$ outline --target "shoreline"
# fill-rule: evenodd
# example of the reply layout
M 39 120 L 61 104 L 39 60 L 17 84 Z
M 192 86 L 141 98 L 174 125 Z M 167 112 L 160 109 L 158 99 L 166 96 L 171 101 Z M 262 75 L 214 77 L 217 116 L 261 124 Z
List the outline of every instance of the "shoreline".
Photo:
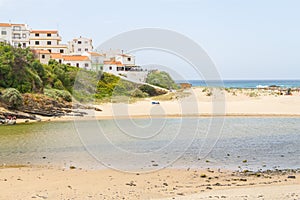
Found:
M 202 115 L 143 115 L 121 116 L 89 116 L 81 117 L 73 116 L 75 117 L 70 116 L 64 117 L 66 116 L 52 118 L 50 117 L 45 118 L 41 116 L 40 115 L 41 121 L 31 120 L 27 121 L 23 119 L 17 119 L 17 124 L 29 124 L 43 122 L 60 122 L 81 121 L 102 120 L 104 120 L 125 119 L 145 119 L 152 118 L 157 119 L 166 118 L 170 119 L 191 118 L 200 118 L 198 119 L 205 118 L 253 118 L 300 118 L 300 114 L 235 114 L 217 115 L 205 114 L 207 115 L 200 114 Z
M 141 99 L 133 103 L 106 103 L 90 105 L 86 105 L 94 108 L 90 110 L 86 109 L 74 109 L 73 112 L 86 113 L 88 114 L 83 116 L 85 117 L 79 116 L 46 117 L 35 115 L 43 121 L 62 121 L 85 120 L 91 120 L 95 119 L 100 120 L 130 118 L 136 119 L 143 118 L 170 118 L 193 117 L 201 118 L 214 117 L 296 117 L 300 117 L 300 91 L 293 91 L 292 95 L 278 95 L 276 91 L 271 90 L 249 89 L 234 89 L 222 90 L 199 87 L 193 87 L 186 90 L 168 94 L 157 97 Z M 215 91 L 224 93 L 224 102 L 219 102 L 210 95 Z M 36 120 L 17 119 L 17 123 L 31 122 L 35 122 Z M 157 105 L 152 105 L 153 100 L 160 103 Z M 216 108 L 220 108 L 220 110 L 213 110 Z

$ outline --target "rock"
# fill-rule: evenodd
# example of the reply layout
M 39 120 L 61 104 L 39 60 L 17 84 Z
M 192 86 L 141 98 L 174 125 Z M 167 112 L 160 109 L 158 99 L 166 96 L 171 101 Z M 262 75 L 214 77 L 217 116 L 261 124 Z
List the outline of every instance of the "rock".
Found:
M 68 168 L 72 169 L 76 169 L 76 167 L 75 166 L 71 166 Z
M 102 109 L 95 107 L 94 110 L 97 111 L 101 112 L 102 110 Z

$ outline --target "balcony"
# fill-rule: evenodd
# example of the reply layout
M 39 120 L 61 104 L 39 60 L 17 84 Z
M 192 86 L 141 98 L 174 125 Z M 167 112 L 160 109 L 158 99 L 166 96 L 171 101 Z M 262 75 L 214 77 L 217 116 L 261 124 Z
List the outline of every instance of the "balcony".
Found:
M 53 40 L 57 41 L 61 41 L 62 38 L 59 36 L 50 36 L 52 37 L 42 36 L 40 35 L 39 37 L 33 36 L 29 36 L 30 40 L 46 40 L 53 41 Z

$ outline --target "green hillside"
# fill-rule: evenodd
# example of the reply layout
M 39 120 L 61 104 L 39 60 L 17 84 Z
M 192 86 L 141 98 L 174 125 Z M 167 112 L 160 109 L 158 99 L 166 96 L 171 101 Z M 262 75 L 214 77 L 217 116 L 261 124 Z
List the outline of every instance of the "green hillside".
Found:
M 57 101 L 63 101 L 70 102 L 74 96 L 79 102 L 89 101 L 93 99 L 100 100 L 108 100 L 112 97 L 124 96 L 129 97 L 140 98 L 165 94 L 165 91 L 158 90 L 151 87 L 137 84 L 123 80 L 116 76 L 106 73 L 88 71 L 67 65 L 60 64 L 54 60 L 50 60 L 48 65 L 42 64 L 37 60 L 35 59 L 33 53 L 28 49 L 16 48 L 4 43 L 0 43 L 0 98 L 1 102 L 14 108 L 26 105 L 22 102 L 14 102 L 14 100 L 22 101 L 25 94 L 33 94 L 31 95 L 26 95 L 27 102 L 29 96 L 34 101 L 45 96 L 49 97 Z M 74 82 L 75 86 L 76 90 L 74 90 Z M 13 91 L 11 88 L 17 89 Z

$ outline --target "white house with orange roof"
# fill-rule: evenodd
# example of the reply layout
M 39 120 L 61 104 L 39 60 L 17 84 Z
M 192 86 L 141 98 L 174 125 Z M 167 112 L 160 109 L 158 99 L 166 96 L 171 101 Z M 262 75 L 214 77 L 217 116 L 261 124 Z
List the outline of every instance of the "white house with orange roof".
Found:
M 111 73 L 112 74 L 123 77 L 127 78 L 129 80 L 136 82 L 145 82 L 148 72 L 147 70 L 143 70 L 140 66 L 136 66 L 135 64 L 135 60 L 136 59 L 128 60 L 128 58 L 134 58 L 134 57 L 127 54 L 121 54 L 114 57 L 113 57 L 109 60 L 105 60 L 104 63 L 103 68 L 103 72 Z
M 92 63 L 88 56 L 76 55 L 64 54 L 56 53 L 52 53 L 51 55 L 51 59 L 53 59 L 62 64 L 64 64 L 80 68 L 88 70 L 92 70 Z
M 135 57 L 133 55 L 127 54 L 117 54 L 116 56 L 115 54 L 115 59 L 117 62 L 121 62 L 122 63 L 126 66 L 135 66 Z
M 9 43 L 10 44 L 15 47 L 21 46 L 19 47 L 25 48 L 29 46 L 29 29 L 27 24 L 22 24 L 4 23 L 0 23 L 0 41 Z
M 92 70 L 97 71 L 103 70 L 104 60 L 104 55 L 97 52 L 85 52 L 81 55 L 86 56 L 88 56 L 91 61 L 92 65 Z
M 80 36 L 79 38 L 75 38 L 71 41 L 68 42 L 68 48 L 70 53 L 75 54 L 81 54 L 85 52 L 92 52 L 93 50 L 92 39 L 83 37 Z
M 68 45 L 63 44 L 60 44 L 61 40 L 61 38 L 57 30 L 32 30 L 30 31 L 29 42 L 30 48 L 34 49 L 47 50 L 51 53 L 69 53 L 67 46 Z
M 32 50 L 32 51 L 34 54 L 36 59 L 37 59 L 43 64 L 48 64 L 49 60 L 51 59 L 51 55 L 49 51 L 47 50 Z
M 12 33 L 11 24 L 9 23 L 0 23 L 0 42 L 3 42 L 11 44 L 12 42 Z
M 29 35 L 30 31 L 28 25 L 26 24 L 11 24 L 12 30 L 12 45 L 16 47 L 21 46 L 23 48 L 29 47 Z
M 63 55 L 60 53 L 51 53 L 50 56 L 51 59 L 55 60 L 61 64 L 63 63 Z

